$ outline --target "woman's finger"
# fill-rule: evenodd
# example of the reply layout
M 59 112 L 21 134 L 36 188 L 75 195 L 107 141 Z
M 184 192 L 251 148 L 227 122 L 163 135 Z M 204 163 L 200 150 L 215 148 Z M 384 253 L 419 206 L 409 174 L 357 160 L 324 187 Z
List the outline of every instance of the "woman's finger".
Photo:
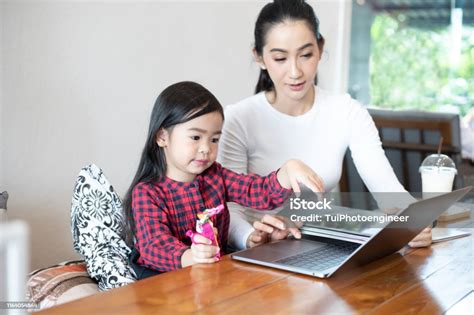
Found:
M 255 234 L 254 234 L 250 236 L 250 241 L 254 243 L 260 243 L 262 240 L 263 239 L 262 236 Z
M 432 241 L 432 231 L 430 227 L 426 228 L 418 235 L 411 241 L 407 244 L 411 247 L 426 247 L 431 245 Z
M 271 234 L 274 230 L 274 228 L 270 226 L 259 221 L 255 221 L 253 225 L 253 226 L 256 231 L 260 231 Z
M 431 241 L 432 235 L 432 231 L 430 227 L 428 227 L 426 228 L 411 241 L 427 241 L 427 240 Z
M 297 239 L 301 239 L 301 233 L 299 229 L 297 228 L 289 228 L 288 230 L 291 235 L 292 235 Z
M 422 232 L 423 233 L 432 233 L 432 228 L 430 227 L 425 228 Z
M 286 228 L 285 222 L 285 218 L 280 216 L 276 216 L 270 215 L 266 214 L 268 215 L 264 215 L 264 216 L 261 220 L 262 223 L 266 224 L 281 230 Z
M 411 247 L 428 247 L 431 243 L 431 241 L 430 241 L 424 240 L 426 241 L 413 241 L 409 242 L 408 246 L 409 245 Z
M 275 230 L 275 232 L 270 235 L 272 241 L 273 240 L 282 240 L 287 238 L 289 233 L 290 232 L 286 229 L 284 230 Z
M 293 221 L 291 220 L 287 217 L 276 215 L 275 217 L 279 220 L 283 222 L 284 222 L 285 228 L 285 229 L 290 228 L 290 229 L 293 228 L 299 229 L 302 225 L 303 227 L 303 222 L 299 221 Z
M 281 232 L 285 234 L 284 235 L 281 239 L 288 237 L 289 234 L 293 235 L 297 239 L 301 238 L 301 233 L 299 229 L 299 227 L 303 225 L 303 223 L 298 221 L 292 221 L 288 218 L 283 216 L 275 216 L 275 218 L 285 223 L 285 229 Z

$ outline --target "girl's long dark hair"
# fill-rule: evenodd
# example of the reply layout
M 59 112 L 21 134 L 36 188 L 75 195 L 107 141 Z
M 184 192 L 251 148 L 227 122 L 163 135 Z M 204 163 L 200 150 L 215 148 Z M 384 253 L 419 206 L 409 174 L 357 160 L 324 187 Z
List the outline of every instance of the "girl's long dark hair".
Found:
M 171 131 L 171 127 L 188 121 L 203 115 L 214 112 L 219 112 L 224 119 L 223 109 L 221 105 L 214 95 L 200 84 L 193 82 L 186 81 L 174 84 L 166 88 L 158 97 L 154 105 L 152 112 L 146 141 L 141 156 L 137 171 L 129 188 L 125 196 L 123 204 L 124 217 L 126 222 L 125 231 L 125 238 L 128 245 L 132 247 L 135 235 L 135 224 L 132 209 L 132 193 L 135 186 L 141 182 L 152 182 L 161 180 L 166 174 L 167 169 L 165 155 L 163 149 L 157 145 L 156 138 L 158 132 L 162 129 Z
M 324 46 L 324 38 L 319 31 L 319 21 L 312 7 L 303 0 L 274 0 L 273 2 L 265 5 L 260 12 L 256 22 L 254 31 L 255 47 L 255 51 L 259 56 L 263 56 L 263 48 L 266 42 L 266 37 L 269 30 L 274 26 L 285 21 L 304 21 L 313 32 L 317 42 L 321 54 Z M 261 69 L 255 91 L 256 94 L 262 91 L 273 91 L 274 85 L 269 75 L 267 70 Z M 318 80 L 316 75 L 314 84 L 315 82 L 316 85 Z

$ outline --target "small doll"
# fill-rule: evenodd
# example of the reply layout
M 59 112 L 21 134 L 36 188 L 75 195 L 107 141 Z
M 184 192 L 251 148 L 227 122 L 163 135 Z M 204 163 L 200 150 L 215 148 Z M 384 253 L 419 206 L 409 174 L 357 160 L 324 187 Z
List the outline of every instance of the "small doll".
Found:
M 193 244 L 200 244 L 193 239 L 197 235 L 201 235 L 205 237 L 211 241 L 213 246 L 219 246 L 217 238 L 217 230 L 213 228 L 213 224 L 210 218 L 218 214 L 224 209 L 224 205 L 220 205 L 216 207 L 209 209 L 205 209 L 202 213 L 198 214 L 198 219 L 196 223 L 196 232 L 190 231 L 192 230 L 187 231 L 186 235 L 191 238 Z M 218 252 L 214 258 L 220 259 L 220 252 Z

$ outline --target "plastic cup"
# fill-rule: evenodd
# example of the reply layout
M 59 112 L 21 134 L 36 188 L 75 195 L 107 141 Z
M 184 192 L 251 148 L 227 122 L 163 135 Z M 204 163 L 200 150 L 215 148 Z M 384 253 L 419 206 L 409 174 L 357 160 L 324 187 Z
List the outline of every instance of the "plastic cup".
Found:
M 443 193 L 452 191 L 454 179 L 457 172 L 454 162 L 447 156 L 443 154 L 432 154 L 425 159 L 419 169 L 422 180 L 422 193 Z

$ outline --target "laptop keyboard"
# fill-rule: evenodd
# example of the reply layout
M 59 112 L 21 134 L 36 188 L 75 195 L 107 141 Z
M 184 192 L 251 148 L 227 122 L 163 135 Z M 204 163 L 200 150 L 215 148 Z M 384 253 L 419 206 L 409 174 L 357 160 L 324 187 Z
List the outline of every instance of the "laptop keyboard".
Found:
M 324 270 L 330 268 L 339 264 L 356 249 L 361 245 L 359 244 L 346 243 L 342 244 L 328 244 L 323 247 L 308 251 L 292 256 L 275 261 L 275 263 L 283 264 L 306 269 L 317 270 Z

